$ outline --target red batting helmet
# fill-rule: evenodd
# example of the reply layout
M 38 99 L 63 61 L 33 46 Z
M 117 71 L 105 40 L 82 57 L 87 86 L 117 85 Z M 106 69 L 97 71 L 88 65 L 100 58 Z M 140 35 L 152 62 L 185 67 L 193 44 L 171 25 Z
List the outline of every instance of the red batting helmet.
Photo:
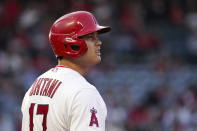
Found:
M 49 37 L 49 39 L 56 57 L 63 56 L 74 58 L 79 57 L 87 50 L 87 47 L 83 39 L 78 38 L 80 37 L 90 33 L 96 32 L 100 33 L 104 33 L 110 31 L 111 28 L 110 27 L 100 26 L 95 18 L 91 13 L 84 11 L 78 11 L 76 12 L 70 13 L 65 15 L 61 17 L 57 20 L 55 21 L 50 30 Z M 78 47 L 76 48 L 73 47 Z

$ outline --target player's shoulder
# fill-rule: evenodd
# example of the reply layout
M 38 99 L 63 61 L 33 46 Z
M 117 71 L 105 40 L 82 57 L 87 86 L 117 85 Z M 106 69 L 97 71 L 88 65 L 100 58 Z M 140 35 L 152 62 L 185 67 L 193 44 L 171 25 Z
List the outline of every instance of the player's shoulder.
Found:
M 70 92 L 77 91 L 83 89 L 93 89 L 94 91 L 95 87 L 86 80 L 81 74 L 74 70 L 63 66 L 57 66 L 51 69 L 47 72 L 40 76 L 41 77 L 47 77 L 45 76 L 53 77 L 53 78 L 58 80 L 62 82 L 63 90 L 66 90 L 68 92 L 70 90 L 72 91 Z
M 56 94 L 57 94 L 60 96 L 70 96 L 74 95 L 79 92 L 86 90 L 91 90 L 91 92 L 97 92 L 96 88 L 91 84 L 79 73 L 69 68 L 56 66 L 56 67 L 50 69 L 44 73 L 39 76 L 32 85 L 33 86 L 38 84 L 39 86 L 39 82 L 41 85 L 41 83 L 46 86 L 49 84 L 50 85 L 54 85 L 56 82 L 56 85 L 59 85 L 59 87 Z M 43 90 L 45 89 L 44 87 Z M 34 84 L 35 83 L 37 84 Z M 60 95 L 61 94 L 63 95 Z

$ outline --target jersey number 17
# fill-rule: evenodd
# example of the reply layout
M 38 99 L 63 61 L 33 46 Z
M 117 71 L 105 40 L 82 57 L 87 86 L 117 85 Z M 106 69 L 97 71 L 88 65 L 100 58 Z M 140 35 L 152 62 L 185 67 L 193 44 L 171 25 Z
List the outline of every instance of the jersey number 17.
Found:
M 37 112 L 36 115 L 43 115 L 43 119 L 42 123 L 43 131 L 46 131 L 47 127 L 46 124 L 48 109 L 49 105 L 44 105 L 38 104 L 37 108 Z M 30 120 L 29 127 L 30 127 L 30 131 L 33 131 L 34 124 L 33 123 L 33 118 L 34 116 L 33 115 L 35 103 L 31 103 L 29 110 L 29 114 L 30 118 L 29 116 Z

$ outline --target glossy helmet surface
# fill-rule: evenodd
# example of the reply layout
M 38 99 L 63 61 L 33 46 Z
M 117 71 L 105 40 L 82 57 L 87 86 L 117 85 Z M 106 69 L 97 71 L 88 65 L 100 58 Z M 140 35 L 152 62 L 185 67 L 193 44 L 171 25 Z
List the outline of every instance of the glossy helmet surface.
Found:
M 111 28 L 107 26 L 100 26 L 95 18 L 90 12 L 84 11 L 78 11 L 76 12 L 70 13 L 63 16 L 56 20 L 52 26 L 50 30 L 49 36 L 49 40 L 52 46 L 52 48 L 56 57 L 63 56 L 74 58 L 79 57 L 84 54 L 87 49 L 87 47 L 83 39 L 78 38 L 81 36 L 83 36 L 94 32 L 103 33 L 110 31 Z

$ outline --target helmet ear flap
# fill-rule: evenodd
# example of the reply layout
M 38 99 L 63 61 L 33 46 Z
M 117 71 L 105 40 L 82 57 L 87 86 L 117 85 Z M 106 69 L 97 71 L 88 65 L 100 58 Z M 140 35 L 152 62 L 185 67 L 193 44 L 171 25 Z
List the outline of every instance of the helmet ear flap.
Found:
M 68 36 L 63 43 L 64 43 L 65 50 L 64 54 L 65 52 L 65 56 L 71 57 L 74 58 L 79 57 L 83 54 L 84 54 L 87 49 L 87 46 L 84 40 L 83 39 L 75 38 L 70 38 L 72 37 L 68 38 Z
M 84 54 L 87 49 L 87 46 L 84 40 L 83 39 L 75 38 L 72 37 L 68 35 L 64 35 L 58 34 L 50 33 L 49 37 L 50 41 L 52 44 L 52 48 L 55 53 L 55 54 L 59 54 L 55 56 L 57 57 L 58 56 L 64 56 L 74 58 L 80 57 L 83 53 Z

